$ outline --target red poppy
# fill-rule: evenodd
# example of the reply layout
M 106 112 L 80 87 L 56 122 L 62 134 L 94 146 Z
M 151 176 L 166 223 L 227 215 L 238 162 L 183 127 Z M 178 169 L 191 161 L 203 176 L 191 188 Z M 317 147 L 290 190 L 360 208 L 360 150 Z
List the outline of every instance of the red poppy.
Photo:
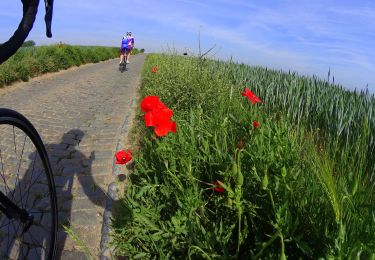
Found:
M 116 164 L 125 164 L 131 160 L 132 160 L 132 152 L 129 150 L 122 150 L 118 151 L 115 155 L 116 159 Z
M 220 193 L 222 193 L 226 190 L 223 188 L 222 187 L 218 181 L 215 181 L 214 183 L 215 187 L 214 190 Z
M 261 99 L 260 99 L 251 91 L 246 87 L 245 86 L 245 90 L 241 93 L 242 96 L 246 96 L 252 103 L 252 104 L 256 104 L 257 103 L 262 102 Z
M 165 123 L 170 121 L 170 120 L 173 115 L 173 111 L 167 108 L 162 108 L 164 109 L 155 109 L 146 113 L 144 119 L 145 117 L 145 125 L 148 126 L 152 126 L 156 127 L 157 126 Z
M 256 121 L 252 121 L 254 122 L 252 123 L 254 128 L 255 128 L 255 129 L 260 127 L 260 123 Z
M 155 127 L 154 131 L 156 136 L 161 137 L 161 136 L 165 136 L 168 132 L 172 132 L 175 133 L 176 131 L 176 123 L 170 120 L 173 114 L 173 111 L 167 108 L 163 109 L 155 109 L 145 114 L 145 125 L 148 126 L 153 126 Z
M 141 103 L 141 108 L 143 112 L 147 112 L 146 113 L 155 109 L 160 109 L 167 108 L 165 104 L 160 101 L 158 96 L 148 96 L 144 98 Z
M 153 73 L 157 73 L 158 69 L 158 68 L 154 66 L 154 67 L 151 68 L 151 72 Z
M 154 131 L 156 136 L 160 137 L 164 136 L 170 132 L 176 133 L 176 123 L 170 119 L 173 115 L 173 111 L 160 101 L 158 96 L 148 96 L 142 100 L 141 105 L 141 109 L 146 113 L 144 116 L 145 124 L 147 127 L 151 126 L 155 127 Z
M 173 121 L 167 121 L 169 122 L 165 122 L 155 127 L 154 132 L 156 136 L 160 137 L 165 136 L 165 135 L 169 133 L 167 132 L 171 132 L 175 133 L 176 131 L 176 123 Z

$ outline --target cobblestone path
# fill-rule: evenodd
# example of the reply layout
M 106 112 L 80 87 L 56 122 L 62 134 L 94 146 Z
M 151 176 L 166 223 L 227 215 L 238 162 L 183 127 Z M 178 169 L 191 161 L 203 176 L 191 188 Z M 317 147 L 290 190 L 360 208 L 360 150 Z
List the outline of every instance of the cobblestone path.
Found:
M 145 55 L 140 54 L 132 57 L 128 70 L 123 73 L 119 72 L 117 59 L 96 64 L 87 65 L 74 69 L 34 79 L 27 83 L 20 83 L 15 86 L 0 90 L 0 107 L 5 107 L 16 110 L 26 116 L 36 128 L 46 146 L 54 173 L 57 191 L 59 214 L 58 259 L 86 259 L 83 251 L 61 228 L 62 224 L 69 226 L 74 232 L 88 247 L 95 260 L 99 258 L 102 223 L 108 185 L 113 181 L 112 170 L 115 150 L 124 126 L 126 117 L 133 108 L 136 101 L 136 93 L 140 78 L 140 74 Z

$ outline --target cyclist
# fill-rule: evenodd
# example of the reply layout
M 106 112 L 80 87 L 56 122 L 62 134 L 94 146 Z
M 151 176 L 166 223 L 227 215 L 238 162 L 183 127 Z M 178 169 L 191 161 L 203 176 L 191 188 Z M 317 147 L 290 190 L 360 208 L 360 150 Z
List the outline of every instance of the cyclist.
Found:
M 129 63 L 129 60 L 131 52 L 134 47 L 134 37 L 132 37 L 132 32 L 127 32 L 125 36 L 122 38 L 121 47 L 120 64 L 122 64 L 124 55 L 126 50 L 126 55 L 125 59 L 126 63 Z

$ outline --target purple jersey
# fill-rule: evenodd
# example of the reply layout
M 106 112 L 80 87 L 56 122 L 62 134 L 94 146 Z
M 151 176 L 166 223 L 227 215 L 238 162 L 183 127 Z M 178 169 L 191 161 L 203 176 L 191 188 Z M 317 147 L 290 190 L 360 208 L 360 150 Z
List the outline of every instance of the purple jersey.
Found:
M 121 45 L 121 49 L 131 49 L 134 43 L 134 37 L 130 36 L 130 37 L 123 38 L 122 41 Z

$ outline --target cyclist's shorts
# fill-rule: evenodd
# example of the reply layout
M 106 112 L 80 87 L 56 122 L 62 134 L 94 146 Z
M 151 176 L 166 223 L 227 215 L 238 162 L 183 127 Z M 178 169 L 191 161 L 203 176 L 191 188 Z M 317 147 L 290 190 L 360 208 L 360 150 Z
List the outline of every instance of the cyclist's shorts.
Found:
M 130 46 L 126 48 L 121 48 L 121 54 L 124 55 L 125 55 L 125 50 L 127 54 L 129 52 L 132 50 L 131 46 Z

